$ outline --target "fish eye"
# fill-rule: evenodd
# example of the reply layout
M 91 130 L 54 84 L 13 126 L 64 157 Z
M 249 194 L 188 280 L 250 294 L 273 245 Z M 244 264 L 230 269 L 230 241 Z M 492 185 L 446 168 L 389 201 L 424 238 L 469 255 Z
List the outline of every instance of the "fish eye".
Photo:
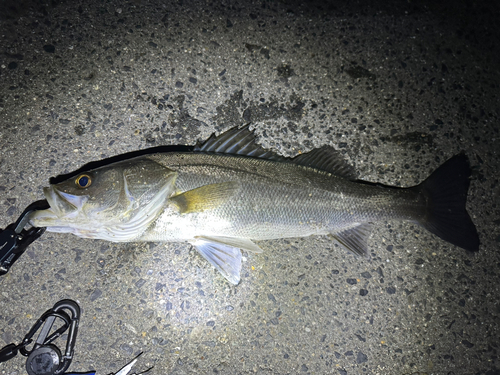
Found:
M 81 188 L 86 188 L 90 186 L 91 184 L 91 180 L 90 176 L 89 176 L 85 174 L 78 176 L 75 182 L 78 187 Z

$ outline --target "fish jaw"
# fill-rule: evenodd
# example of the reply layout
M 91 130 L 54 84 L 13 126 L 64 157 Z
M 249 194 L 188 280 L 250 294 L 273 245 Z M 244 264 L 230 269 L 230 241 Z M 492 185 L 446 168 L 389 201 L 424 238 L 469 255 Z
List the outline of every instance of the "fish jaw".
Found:
M 70 221 L 66 219 L 60 217 L 52 207 L 50 208 L 33 212 L 30 216 L 30 224 L 35 227 L 46 227 L 48 231 L 52 232 L 61 233 L 69 233 L 77 235 L 81 237 L 89 238 L 93 238 L 88 230 L 83 230 L 72 226 Z
M 70 218 L 75 216 L 81 211 L 83 206 L 87 202 L 89 197 L 86 195 L 77 196 L 60 191 L 53 186 L 49 186 L 44 188 L 44 195 L 50 206 L 50 207 L 57 216 L 62 217 L 62 216 Z
M 94 238 L 101 239 L 103 230 L 105 230 L 106 225 L 95 220 L 87 216 L 84 209 L 84 205 L 88 200 L 88 196 L 77 196 L 65 193 L 60 191 L 51 185 L 50 187 L 43 188 L 45 196 L 50 206 L 48 209 L 35 211 L 30 216 L 30 224 L 35 227 L 46 227 L 49 232 L 73 234 L 83 238 Z
M 38 210 L 30 214 L 30 224 L 35 227 L 51 227 L 56 220 L 57 220 L 58 216 L 54 211 L 52 207 L 44 210 Z
M 47 227 L 49 231 L 64 233 L 75 233 L 75 228 L 68 226 L 72 219 L 81 215 L 82 209 L 85 204 L 88 200 L 88 195 L 76 196 L 60 191 L 53 186 L 43 188 L 45 197 L 50 206 L 48 209 L 35 211 L 30 216 L 30 224 L 36 227 Z

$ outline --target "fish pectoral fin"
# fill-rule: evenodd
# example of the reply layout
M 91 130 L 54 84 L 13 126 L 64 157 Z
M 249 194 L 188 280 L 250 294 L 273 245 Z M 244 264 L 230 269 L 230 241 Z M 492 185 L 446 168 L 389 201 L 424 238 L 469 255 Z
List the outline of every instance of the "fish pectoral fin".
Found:
M 331 234 L 341 245 L 351 252 L 357 255 L 363 256 L 369 259 L 369 254 L 367 248 L 367 241 L 371 233 L 372 223 L 364 223 L 352 228 Z
M 181 214 L 196 212 L 200 212 L 215 208 L 228 201 L 236 193 L 239 188 L 239 183 L 234 181 L 205 185 L 195 189 L 183 192 L 168 199 L 177 206 Z
M 198 237 L 193 240 L 189 241 L 207 261 L 208 261 L 232 284 L 237 285 L 240 281 L 241 264 L 242 256 L 240 248 L 218 242 L 214 242 L 207 238 L 202 237 Z

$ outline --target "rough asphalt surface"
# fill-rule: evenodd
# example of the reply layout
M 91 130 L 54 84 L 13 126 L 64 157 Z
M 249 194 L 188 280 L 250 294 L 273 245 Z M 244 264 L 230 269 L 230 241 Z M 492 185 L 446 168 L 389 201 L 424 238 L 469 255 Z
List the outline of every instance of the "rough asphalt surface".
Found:
M 410 223 L 387 222 L 377 225 L 370 239 L 371 261 L 347 254 L 326 237 L 261 242 L 264 254 L 245 254 L 241 283 L 234 288 L 186 243 L 116 244 L 49 232 L 36 241 L 0 281 L 0 346 L 20 341 L 39 316 L 61 298 L 72 298 L 83 310 L 71 372 L 114 373 L 142 350 L 136 372 L 154 365 L 153 374 L 499 374 L 500 270 L 499 146 L 500 91 L 498 5 L 479 2 L 395 2 L 314 3 L 259 1 L 67 1 L 0 2 L 0 228 L 14 221 L 30 202 L 43 198 L 42 189 L 51 177 L 72 171 L 89 162 L 148 147 L 177 144 L 190 145 L 236 125 L 251 124 L 263 145 L 288 157 L 327 144 L 339 149 L 365 180 L 400 186 L 414 186 L 453 154 L 466 151 L 474 170 L 467 207 L 478 229 L 482 243 L 478 254 L 468 254 Z M 24 356 L 0 364 L 0 374 L 24 375 Z

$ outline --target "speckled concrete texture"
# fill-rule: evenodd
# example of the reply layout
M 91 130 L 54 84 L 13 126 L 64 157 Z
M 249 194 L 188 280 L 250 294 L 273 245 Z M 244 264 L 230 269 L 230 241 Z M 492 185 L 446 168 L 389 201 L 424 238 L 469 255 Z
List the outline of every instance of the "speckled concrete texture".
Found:
M 72 371 L 114 372 L 143 350 L 136 372 L 154 365 L 153 374 L 499 374 L 500 271 L 499 146 L 500 90 L 498 4 L 459 0 L 436 5 L 431 2 L 375 2 L 333 3 L 253 1 L 67 1 L 1 2 L 0 13 L 0 228 L 14 221 L 30 202 L 43 198 L 42 189 L 51 177 L 72 171 L 89 162 L 148 147 L 177 144 L 190 145 L 236 125 L 251 123 L 262 145 L 288 157 L 327 144 L 339 149 L 365 180 L 399 186 L 415 186 L 452 155 L 464 150 L 471 160 L 473 174 L 467 206 L 481 237 L 480 251 L 472 256 L 408 222 L 378 223 L 370 239 L 371 261 L 347 254 L 327 237 L 260 242 L 264 254 L 245 254 L 241 284 L 231 287 L 188 243 L 117 244 L 46 232 L 0 280 L 0 346 L 20 341 L 38 317 L 61 298 L 72 298 L 80 303 L 82 314 Z M 0 364 L 0 374 L 24 375 L 24 356 Z

